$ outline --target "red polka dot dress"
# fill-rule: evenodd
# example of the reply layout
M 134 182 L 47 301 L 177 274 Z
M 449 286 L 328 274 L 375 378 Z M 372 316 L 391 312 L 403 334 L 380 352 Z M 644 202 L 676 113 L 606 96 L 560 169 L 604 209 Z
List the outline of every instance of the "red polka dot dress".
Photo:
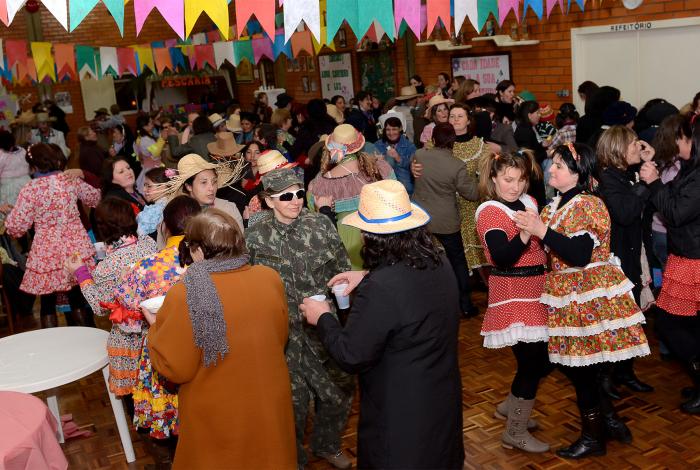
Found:
M 664 310 L 672 315 L 685 316 L 696 316 L 698 311 L 700 311 L 700 259 L 692 259 L 670 254 L 666 266 L 663 277 L 662 288 L 657 301 L 657 305 Z
M 513 266 L 502 270 L 495 268 L 488 280 L 488 307 L 483 320 L 481 334 L 484 338 L 484 348 L 499 348 L 511 346 L 519 342 L 539 342 L 548 340 L 546 306 L 540 303 L 545 277 L 543 268 L 546 263 L 546 255 L 539 239 L 532 237 L 517 261 Z M 521 233 L 512 219 L 514 211 L 502 203 L 495 201 L 487 201 L 479 206 L 476 212 L 476 223 L 479 236 L 489 263 L 496 266 L 486 241 L 486 234 L 493 230 L 503 231 L 510 242 Z M 519 200 L 528 208 L 537 209 L 534 199 L 524 194 Z

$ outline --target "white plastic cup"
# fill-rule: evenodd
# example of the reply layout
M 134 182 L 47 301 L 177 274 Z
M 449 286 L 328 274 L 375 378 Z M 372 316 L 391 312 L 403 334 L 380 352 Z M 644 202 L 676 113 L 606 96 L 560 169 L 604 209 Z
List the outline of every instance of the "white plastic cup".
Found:
M 349 284 L 347 283 L 340 283 L 342 284 L 337 284 L 332 287 L 332 291 L 335 296 L 339 309 L 348 309 L 350 306 L 350 300 L 348 295 L 343 295 Z
M 316 301 L 324 301 L 326 300 L 326 296 L 322 294 L 318 294 L 320 295 L 316 295 L 309 297 L 309 298 Z
M 104 243 L 102 242 L 98 242 L 94 244 L 94 246 L 96 251 L 96 255 L 94 256 L 99 260 L 103 260 L 106 256 L 106 247 Z

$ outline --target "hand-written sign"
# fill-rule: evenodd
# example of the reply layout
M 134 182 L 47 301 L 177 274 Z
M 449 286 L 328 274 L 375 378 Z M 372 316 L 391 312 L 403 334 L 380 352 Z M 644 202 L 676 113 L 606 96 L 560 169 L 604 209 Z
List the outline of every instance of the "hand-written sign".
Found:
M 181 77 L 176 77 L 164 79 L 161 82 L 161 86 L 164 88 L 183 87 L 200 86 L 204 85 L 205 86 L 211 85 L 211 78 L 208 76 L 204 76 L 200 77 L 196 76 L 185 76 Z
M 510 66 L 509 55 L 505 54 L 495 55 L 459 57 L 452 58 L 452 72 L 454 77 L 459 76 L 476 80 L 480 83 L 480 89 L 482 93 L 495 93 L 496 85 L 503 80 L 510 79 Z
M 321 81 L 322 98 L 329 99 L 336 95 L 342 95 L 347 103 L 354 95 L 353 88 L 351 53 L 343 53 L 318 56 Z

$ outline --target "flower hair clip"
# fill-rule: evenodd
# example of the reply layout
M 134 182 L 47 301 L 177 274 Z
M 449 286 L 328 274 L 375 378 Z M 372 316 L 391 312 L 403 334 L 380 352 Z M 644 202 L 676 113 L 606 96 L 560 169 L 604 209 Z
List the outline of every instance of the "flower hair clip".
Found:
M 500 161 L 501 155 L 497 153 L 495 154 L 494 155 L 494 160 L 498 161 L 499 159 Z
M 176 176 L 177 174 L 177 170 L 171 168 L 167 168 L 164 173 L 167 178 L 170 179 Z
M 30 144 L 27 148 L 27 155 L 30 161 L 31 160 L 33 159 L 33 158 L 31 150 L 34 145 L 37 145 L 35 144 Z
M 578 153 L 576 151 L 573 143 L 571 142 L 567 142 L 566 144 L 573 157 L 576 162 L 578 162 L 580 161 L 580 157 Z
M 347 145 L 333 142 L 328 142 L 327 147 L 330 153 L 330 157 L 332 162 L 336 163 L 342 160 L 345 156 L 347 152 Z

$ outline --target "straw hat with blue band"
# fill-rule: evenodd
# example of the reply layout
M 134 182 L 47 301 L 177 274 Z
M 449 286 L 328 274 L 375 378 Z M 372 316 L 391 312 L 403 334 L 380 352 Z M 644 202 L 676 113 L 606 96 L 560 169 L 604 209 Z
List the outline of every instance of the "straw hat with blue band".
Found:
M 354 212 L 343 219 L 341 223 L 358 228 L 363 231 L 376 234 L 392 234 L 411 230 L 426 225 L 431 219 L 430 215 L 419 206 L 411 202 L 405 188 L 400 182 L 393 180 L 385 180 L 365 185 L 361 191 L 358 211 Z

